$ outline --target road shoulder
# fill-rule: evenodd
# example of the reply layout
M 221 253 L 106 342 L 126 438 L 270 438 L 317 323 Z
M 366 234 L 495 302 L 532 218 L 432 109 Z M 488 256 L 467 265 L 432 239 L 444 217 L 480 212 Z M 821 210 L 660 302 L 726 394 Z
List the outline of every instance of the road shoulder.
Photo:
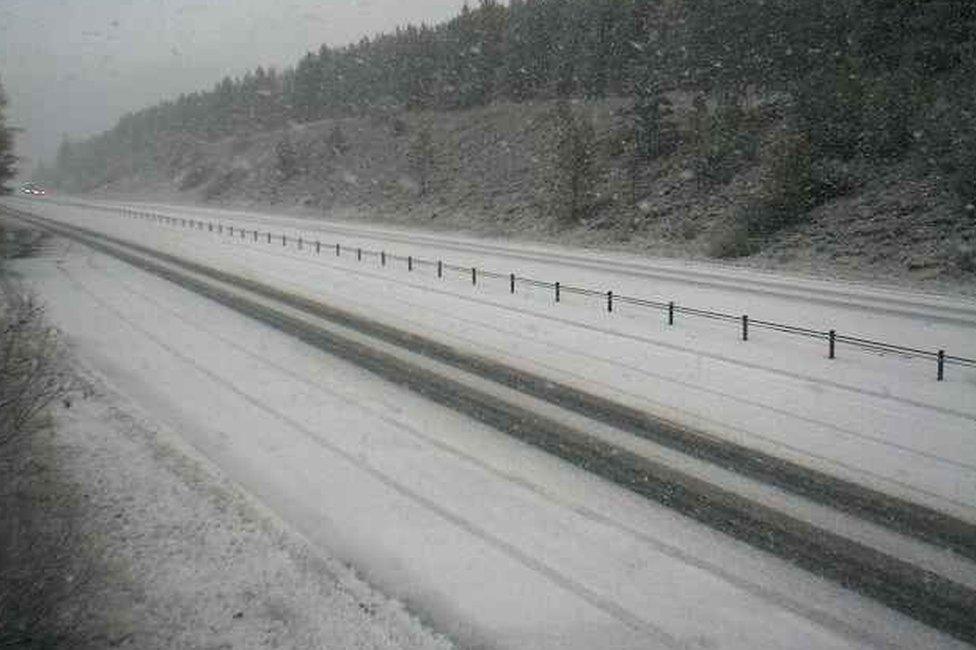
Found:
M 369 587 L 346 566 L 322 554 L 223 475 L 172 432 L 143 416 L 136 405 L 112 390 L 92 372 L 78 368 L 88 387 L 84 395 L 59 406 L 50 440 L 54 458 L 80 498 L 83 536 L 93 548 L 87 549 L 97 566 L 79 597 L 85 604 L 68 604 L 82 623 L 75 631 L 81 646 L 246 648 L 285 647 L 404 648 L 448 648 L 452 645 L 408 613 L 400 604 Z

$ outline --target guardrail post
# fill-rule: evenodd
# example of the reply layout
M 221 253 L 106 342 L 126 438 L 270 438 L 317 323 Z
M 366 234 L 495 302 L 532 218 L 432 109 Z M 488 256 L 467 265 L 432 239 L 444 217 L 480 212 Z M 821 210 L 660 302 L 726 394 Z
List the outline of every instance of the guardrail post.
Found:
M 674 315 L 675 305 L 674 301 L 670 301 L 668 305 L 668 325 L 673 327 L 674 321 Z
M 385 267 L 386 263 L 386 256 L 385 251 L 381 251 L 381 266 Z
M 511 272 L 510 277 L 510 293 L 513 294 L 515 293 L 515 274 Z
M 254 241 L 255 242 L 259 241 L 258 240 L 258 236 L 259 234 L 257 230 L 255 229 L 253 233 Z
M 240 232 L 242 240 L 245 240 L 247 234 L 245 229 L 241 227 Z
M 472 284 L 473 286 L 477 284 L 477 272 L 475 267 L 472 267 L 471 272 Z
M 560 282 L 556 281 L 554 286 L 555 290 L 555 302 L 558 303 L 560 302 Z
M 748 327 L 749 321 L 747 315 L 742 315 L 742 341 L 748 341 Z
M 607 291 L 607 309 L 608 313 L 613 311 L 613 291 Z
M 439 279 L 442 278 L 443 274 L 443 265 L 442 261 L 438 260 L 437 267 L 437 276 Z
M 321 249 L 321 242 L 318 240 L 316 240 L 316 254 L 319 254 Z
M 938 364 L 937 373 L 937 381 L 943 381 L 944 379 L 945 350 L 939 350 L 937 360 Z
M 285 234 L 282 234 L 282 245 L 283 247 L 286 246 L 287 239 Z
M 301 250 L 303 249 L 303 241 L 302 237 L 299 237 L 298 240 L 298 249 Z
M 408 256 L 408 271 L 412 271 L 413 267 L 413 260 L 412 256 Z
M 362 250 L 361 248 L 357 248 L 357 261 L 361 261 L 362 259 Z
M 829 332 L 829 359 L 835 359 L 836 333 L 832 328 Z
M 335 246 L 336 255 L 338 258 L 341 254 L 341 244 L 337 243 Z

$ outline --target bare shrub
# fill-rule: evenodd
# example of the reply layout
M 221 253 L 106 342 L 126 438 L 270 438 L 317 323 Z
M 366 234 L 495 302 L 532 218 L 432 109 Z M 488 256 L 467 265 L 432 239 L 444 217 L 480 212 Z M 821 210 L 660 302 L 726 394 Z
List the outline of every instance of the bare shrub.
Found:
M 402 137 L 408 134 L 410 130 L 409 125 L 403 117 L 399 116 L 394 116 L 391 121 L 391 128 L 392 132 L 395 137 Z
M 63 645 L 71 629 L 78 620 L 67 611 L 66 604 L 86 581 L 87 566 L 79 553 L 76 509 L 65 488 L 51 489 L 59 480 L 53 471 L 37 433 L 45 429 L 45 408 L 60 398 L 69 404 L 74 381 L 65 364 L 59 335 L 45 321 L 42 309 L 32 297 L 23 297 L 7 291 L 0 302 L 0 646 L 57 647 Z
M 326 140 L 327 145 L 336 156 L 348 153 L 351 149 L 351 145 L 345 133 L 338 123 L 333 126 Z
M 708 241 L 708 254 L 713 257 L 720 258 L 732 258 L 748 256 L 756 251 L 756 246 L 751 236 L 747 216 L 742 214 L 738 214 L 733 219 L 717 225 L 710 231 Z
M 202 195 L 205 200 L 212 200 L 218 198 L 226 193 L 238 183 L 242 181 L 247 174 L 245 170 L 233 168 L 222 172 L 215 177 L 203 188 Z
M 186 191 L 197 188 L 207 181 L 211 176 L 213 172 L 213 168 L 208 165 L 199 164 L 193 166 L 189 171 L 182 175 L 178 181 L 178 187 L 180 191 Z
M 953 248 L 951 258 L 958 269 L 967 273 L 976 273 L 976 247 L 970 244 L 957 243 Z
M 0 451 L 27 432 L 48 405 L 69 393 L 73 386 L 73 380 L 63 361 L 62 346 L 58 332 L 46 324 L 43 309 L 32 296 L 8 295 L 0 305 Z

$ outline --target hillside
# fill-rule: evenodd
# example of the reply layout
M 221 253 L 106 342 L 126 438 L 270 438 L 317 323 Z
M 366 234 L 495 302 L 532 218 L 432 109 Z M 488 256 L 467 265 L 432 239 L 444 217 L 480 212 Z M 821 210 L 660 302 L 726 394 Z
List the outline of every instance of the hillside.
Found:
M 348 219 L 380 220 L 440 229 L 461 229 L 484 234 L 554 240 L 577 245 L 620 248 L 667 256 L 712 257 L 738 215 L 761 191 L 763 168 L 760 155 L 742 160 L 728 183 L 714 184 L 697 176 L 694 150 L 686 145 L 634 173 L 621 149 L 620 132 L 627 108 L 623 100 L 578 103 L 574 109 L 591 117 L 594 125 L 595 210 L 578 224 L 568 224 L 548 214 L 541 188 L 548 180 L 537 168 L 546 148 L 554 102 L 506 103 L 459 112 L 386 114 L 365 118 L 331 119 L 212 142 L 177 140 L 165 143 L 159 166 L 151 173 L 121 174 L 91 191 L 104 197 L 128 196 L 280 210 Z M 812 209 L 803 220 L 769 235 L 742 263 L 854 278 L 877 277 L 923 284 L 964 285 L 972 282 L 976 268 L 972 248 L 976 241 L 976 215 L 960 207 L 937 174 L 918 175 L 908 162 L 865 171 L 849 194 Z M 430 136 L 429 180 L 423 197 L 414 153 L 425 132 Z M 782 124 L 775 107 L 765 107 L 757 137 L 768 145 Z M 688 130 L 689 96 L 674 96 L 676 123 Z
M 265 69 L 127 116 L 111 131 L 85 142 L 64 142 L 55 165 L 42 174 L 67 191 L 115 195 L 148 195 L 225 204 L 286 207 L 318 216 L 379 219 L 600 246 L 620 246 L 656 254 L 723 258 L 832 275 L 867 276 L 967 288 L 976 274 L 976 87 L 976 6 L 969 2 L 899 3 L 870 0 L 814 3 L 780 0 L 728 3 L 721 0 L 539 0 L 502 4 L 486 0 L 443 25 L 410 27 L 339 49 L 322 48 L 281 73 Z

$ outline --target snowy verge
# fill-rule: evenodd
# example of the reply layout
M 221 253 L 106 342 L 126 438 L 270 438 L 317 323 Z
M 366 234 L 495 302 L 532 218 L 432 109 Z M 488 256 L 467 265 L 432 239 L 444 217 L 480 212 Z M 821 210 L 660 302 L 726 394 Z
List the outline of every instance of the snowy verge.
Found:
M 327 556 L 234 484 L 174 432 L 153 421 L 90 370 L 79 367 L 94 395 L 58 412 L 54 444 L 63 467 L 84 497 L 85 528 L 104 544 L 105 572 L 93 585 L 87 632 L 89 640 L 142 648 L 197 647 L 272 648 L 281 647 L 403 648 L 442 649 L 453 647 L 448 640 L 426 628 L 403 607 L 360 580 L 350 568 Z

